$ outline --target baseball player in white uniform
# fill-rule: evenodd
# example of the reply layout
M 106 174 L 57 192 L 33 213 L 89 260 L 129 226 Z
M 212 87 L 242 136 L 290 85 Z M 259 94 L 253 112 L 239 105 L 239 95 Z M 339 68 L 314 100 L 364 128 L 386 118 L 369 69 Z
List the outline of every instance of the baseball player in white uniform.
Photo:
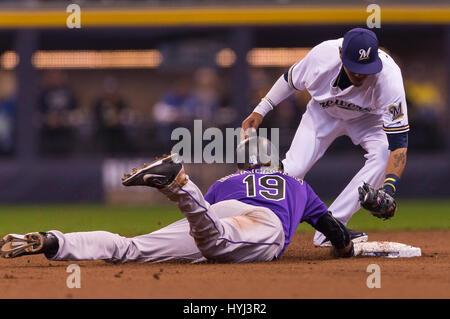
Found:
M 278 104 L 296 91 L 307 90 L 311 98 L 285 158 L 282 162 L 284 171 L 293 176 L 303 178 L 311 168 L 323 155 L 333 141 L 339 136 L 347 135 L 355 145 L 360 145 L 366 152 L 366 163 L 335 200 L 329 208 L 334 217 L 346 225 L 351 217 L 364 203 L 364 195 L 359 202 L 358 190 L 365 183 L 370 184 L 380 195 L 393 197 L 396 191 L 406 163 L 406 158 L 409 128 L 404 88 L 400 69 L 391 57 L 378 47 L 378 39 L 372 31 L 361 28 L 356 28 L 347 32 L 343 38 L 325 41 L 316 46 L 300 61 L 292 66 L 285 74 L 280 77 L 250 115 L 242 122 L 242 129 L 257 128 L 262 121 L 264 116 Z M 322 233 L 316 232 L 313 243 L 317 246 L 326 246 L 330 243 Z M 351 231 L 353 241 L 367 241 L 368 237 L 365 233 Z

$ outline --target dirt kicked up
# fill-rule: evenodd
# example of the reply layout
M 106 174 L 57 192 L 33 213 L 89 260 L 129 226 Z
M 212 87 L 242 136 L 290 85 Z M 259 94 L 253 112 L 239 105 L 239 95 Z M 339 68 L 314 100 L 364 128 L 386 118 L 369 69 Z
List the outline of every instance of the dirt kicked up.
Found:
M 422 248 L 422 257 L 395 259 L 376 257 L 361 257 L 335 260 L 329 257 L 329 248 L 314 248 L 312 242 L 313 233 L 297 234 L 281 260 L 268 263 L 238 264 L 175 264 L 171 263 L 149 264 L 128 263 L 124 264 L 110 264 L 102 261 L 82 262 L 53 262 L 40 255 L 36 256 L 26 256 L 15 259 L 0 259 L 0 283 L 2 298 L 183 298 L 321 298 L 450 298 L 450 231 L 414 231 L 409 232 L 371 232 L 368 237 L 372 241 L 395 241 Z M 370 264 L 379 264 L 381 271 L 381 288 L 368 288 L 366 282 L 371 273 L 366 270 Z M 80 265 L 81 288 L 68 288 L 66 281 L 71 273 L 65 272 L 70 264 Z

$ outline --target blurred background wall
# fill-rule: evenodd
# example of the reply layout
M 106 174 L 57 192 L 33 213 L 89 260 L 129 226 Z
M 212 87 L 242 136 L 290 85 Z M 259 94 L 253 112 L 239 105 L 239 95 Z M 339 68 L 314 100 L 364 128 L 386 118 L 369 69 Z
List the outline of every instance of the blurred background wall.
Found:
M 177 141 L 171 141 L 170 134 L 175 127 L 191 128 L 195 119 L 203 119 L 203 127 L 237 128 L 279 77 L 314 46 L 325 40 L 342 37 L 352 27 L 365 27 L 368 2 L 354 1 L 326 1 L 316 2 L 283 0 L 277 1 L 131 1 L 57 1 L 17 0 L 0 2 L 0 201 L 4 203 L 45 202 L 87 202 L 146 201 L 154 199 L 146 191 L 125 191 L 119 181 L 124 172 L 169 151 Z M 402 70 L 407 98 L 410 126 L 408 162 L 398 197 L 449 197 L 450 121 L 450 7 L 447 1 L 373 1 L 381 6 L 381 28 L 372 30 L 378 35 L 381 45 L 394 59 Z M 323 199 L 331 199 L 344 187 L 363 164 L 362 150 L 352 144 L 347 137 L 338 139 L 305 178 Z M 264 127 L 280 127 L 281 158 L 289 146 L 309 98 L 307 92 L 302 92 L 280 104 L 263 122 Z M 233 165 L 215 164 L 190 164 L 188 169 L 204 190 L 216 179 L 234 170 Z M 75 2 L 81 6 L 81 28 L 68 29 L 66 6 Z

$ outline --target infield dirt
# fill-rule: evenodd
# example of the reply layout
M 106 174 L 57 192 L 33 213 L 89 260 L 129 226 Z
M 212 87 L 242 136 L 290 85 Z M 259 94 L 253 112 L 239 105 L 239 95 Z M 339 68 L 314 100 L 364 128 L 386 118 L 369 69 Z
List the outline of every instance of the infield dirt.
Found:
M 349 259 L 332 259 L 329 255 L 329 248 L 314 248 L 312 241 L 313 233 L 297 233 L 281 260 L 268 263 L 236 264 L 176 264 L 172 263 L 150 264 L 129 263 L 125 264 L 111 264 L 101 261 L 57 262 L 49 261 L 41 255 L 0 260 L 0 285 L 3 298 L 253 298 L 425 298 L 450 298 L 450 231 L 414 231 L 408 232 L 371 232 L 368 237 L 372 241 L 395 241 L 422 248 L 422 257 L 395 259 L 376 257 L 360 257 Z M 69 275 L 66 271 L 67 265 L 77 263 L 81 270 L 81 288 L 67 288 L 66 281 Z M 368 288 L 366 284 L 367 277 L 371 274 L 366 271 L 369 264 L 378 264 L 381 269 L 381 288 Z

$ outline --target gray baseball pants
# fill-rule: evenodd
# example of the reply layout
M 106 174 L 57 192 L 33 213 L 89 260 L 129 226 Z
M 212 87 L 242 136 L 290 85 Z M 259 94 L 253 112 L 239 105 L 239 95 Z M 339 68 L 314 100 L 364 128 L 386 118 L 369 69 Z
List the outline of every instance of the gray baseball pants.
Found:
M 264 207 L 249 205 L 236 200 L 227 200 L 211 205 L 206 202 L 201 192 L 193 182 L 189 181 L 186 185 L 180 187 L 166 188 L 161 191 L 172 200 L 178 203 L 180 210 L 186 217 L 168 226 L 148 234 L 130 238 L 104 231 L 81 232 L 69 233 L 64 234 L 57 230 L 51 231 L 59 240 L 59 250 L 52 260 L 105 260 L 111 262 L 123 263 L 128 261 L 149 262 L 164 262 L 169 261 L 198 262 L 209 260 L 220 262 L 237 263 L 263 261 L 270 261 L 278 257 L 284 246 L 284 234 L 280 219 L 269 209 Z

